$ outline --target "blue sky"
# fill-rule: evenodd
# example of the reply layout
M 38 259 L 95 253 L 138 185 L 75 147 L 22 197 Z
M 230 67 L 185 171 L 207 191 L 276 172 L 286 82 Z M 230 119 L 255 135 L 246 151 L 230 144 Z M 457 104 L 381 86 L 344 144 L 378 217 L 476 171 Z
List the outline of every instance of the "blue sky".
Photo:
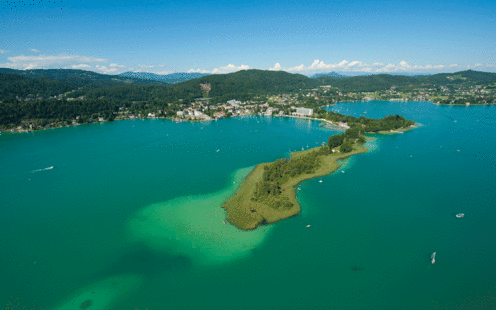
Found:
M 308 1 L 290 0 L 268 1 L 184 1 L 176 0 L 168 1 L 146 0 L 142 1 L 30 0 L 0 0 L 0 67 L 20 69 L 49 68 L 76 68 L 115 75 L 129 70 L 163 74 L 181 72 L 227 73 L 243 69 L 281 70 L 305 74 L 324 72 L 419 73 L 451 72 L 471 69 L 496 73 L 496 1 L 426 1 L 422 0 L 412 1 Z

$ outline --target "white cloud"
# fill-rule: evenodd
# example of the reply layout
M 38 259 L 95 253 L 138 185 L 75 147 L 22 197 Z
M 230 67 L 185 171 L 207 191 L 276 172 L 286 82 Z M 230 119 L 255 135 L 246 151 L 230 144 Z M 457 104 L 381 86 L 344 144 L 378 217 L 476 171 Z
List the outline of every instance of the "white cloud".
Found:
M 124 68 L 127 66 L 123 65 L 118 65 L 114 63 L 112 63 L 111 62 L 110 67 L 115 68 Z
M 210 71 L 206 70 L 199 69 L 195 70 L 194 69 L 190 69 L 186 72 L 189 73 L 210 73 Z
M 269 68 L 270 71 L 279 71 L 283 70 L 280 64 L 281 63 L 276 63 L 274 67 L 273 68 Z
M 451 68 L 452 67 L 456 67 L 459 65 L 457 64 L 452 64 L 448 66 Z
M 0 54 L 8 53 L 10 51 L 2 50 L 0 48 Z
M 39 53 L 40 51 L 36 49 L 29 49 L 33 52 Z
M 76 69 L 87 68 L 91 68 L 91 66 L 87 64 L 80 64 L 76 65 L 72 65 L 71 68 Z
M 476 63 L 474 66 L 476 67 L 484 65 L 481 63 Z
M 113 73 L 119 69 L 115 68 L 108 68 L 105 66 L 96 65 L 97 71 L 101 71 L 99 72 L 106 74 Z
M 65 65 L 78 64 L 101 62 L 107 62 L 107 60 L 102 58 L 90 57 L 75 55 L 66 55 L 63 54 L 59 55 L 49 55 L 27 56 L 23 55 L 10 57 L 7 58 L 9 62 L 2 65 L 10 68 L 19 69 L 31 69 L 38 68 L 40 69 L 54 67 L 59 68 Z
M 342 72 L 359 72 L 378 73 L 401 72 L 431 71 L 440 70 L 448 67 L 442 64 L 436 65 L 426 64 L 428 65 L 410 65 L 405 60 L 396 65 L 391 63 L 386 65 L 383 63 L 375 62 L 372 64 L 367 64 L 357 60 L 349 62 L 345 59 L 338 63 L 327 64 L 323 61 L 315 59 L 311 65 L 307 67 L 304 64 L 286 69 L 282 67 L 277 63 L 278 69 L 290 72 L 296 72 L 309 74 L 310 73 L 335 71 Z M 269 70 L 274 70 L 274 68 L 269 68 Z M 452 65 L 449 67 L 458 66 L 456 65 Z
M 357 65 L 360 66 L 362 65 L 362 62 L 358 61 L 353 61 L 347 65 L 349 66 L 347 67 L 352 67 Z
M 191 73 L 204 73 L 221 74 L 230 73 L 242 70 L 248 70 L 250 67 L 247 65 L 236 66 L 232 64 L 230 64 L 224 67 L 214 68 L 213 70 L 191 69 L 186 72 Z
M 289 68 L 288 71 L 292 72 L 293 71 L 303 71 L 305 70 L 305 66 L 302 64 L 301 65 Z

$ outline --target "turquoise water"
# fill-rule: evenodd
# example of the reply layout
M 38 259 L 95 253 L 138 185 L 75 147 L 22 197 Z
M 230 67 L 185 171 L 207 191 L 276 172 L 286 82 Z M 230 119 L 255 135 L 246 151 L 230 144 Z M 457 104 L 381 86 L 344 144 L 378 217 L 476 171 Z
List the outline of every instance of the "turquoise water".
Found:
M 338 104 L 330 109 L 357 116 L 381 117 L 391 114 L 401 114 L 424 125 L 404 134 L 376 135 L 369 152 L 349 158 L 337 172 L 324 178 L 303 183 L 297 195 L 303 210 L 299 216 L 246 233 L 223 223 L 225 213 L 219 206 L 234 193 L 244 178 L 256 164 L 287 156 L 289 152 L 315 146 L 337 132 L 319 127 L 319 122 L 286 118 L 246 117 L 206 123 L 174 123 L 162 120 L 140 120 L 88 125 L 22 134 L 1 134 L 0 139 L 0 174 L 2 231 L 0 235 L 0 308 L 16 297 L 24 307 L 49 309 L 77 309 L 86 300 L 94 301 L 88 309 L 191 309 L 204 308 L 227 309 L 473 309 L 476 304 L 490 309 L 496 306 L 496 247 L 495 172 L 496 106 L 449 107 L 423 102 L 356 102 Z M 430 256 L 436 250 L 436 264 L 430 264 Z M 458 219 L 453 215 L 464 212 L 465 218 Z

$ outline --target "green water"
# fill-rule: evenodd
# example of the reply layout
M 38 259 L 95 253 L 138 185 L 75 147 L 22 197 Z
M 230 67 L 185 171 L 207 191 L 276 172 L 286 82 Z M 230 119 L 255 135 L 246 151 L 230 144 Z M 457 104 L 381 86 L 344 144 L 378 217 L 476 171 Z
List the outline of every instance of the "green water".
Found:
M 403 134 L 376 136 L 368 153 L 355 156 L 343 162 L 344 166 L 332 175 L 303 183 L 297 195 L 303 210 L 299 216 L 252 231 L 241 231 L 223 222 L 225 214 L 220 205 L 234 193 L 244 178 L 256 164 L 287 156 L 289 151 L 316 146 L 336 132 L 319 127 L 318 122 L 284 118 L 248 117 L 205 123 L 176 123 L 160 120 L 140 120 L 88 125 L 22 134 L 1 134 L 0 139 L 1 236 L 0 243 L 0 308 L 13 298 L 29 308 L 58 309 L 77 309 L 86 299 L 94 300 L 89 309 L 306 309 L 473 309 L 476 304 L 490 309 L 496 306 L 496 247 L 495 172 L 496 108 L 492 106 L 446 107 L 424 102 L 362 102 L 340 104 L 331 108 L 344 114 L 378 117 L 398 113 L 425 125 Z M 430 264 L 430 256 L 436 250 L 436 264 Z M 466 216 L 460 220 L 454 216 L 463 211 Z

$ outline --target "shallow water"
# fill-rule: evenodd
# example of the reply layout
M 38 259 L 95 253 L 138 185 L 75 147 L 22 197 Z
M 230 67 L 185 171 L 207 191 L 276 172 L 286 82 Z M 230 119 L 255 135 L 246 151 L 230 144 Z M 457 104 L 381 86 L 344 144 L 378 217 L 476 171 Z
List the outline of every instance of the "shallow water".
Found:
M 234 193 L 244 177 L 256 164 L 287 156 L 288 152 L 318 145 L 336 132 L 318 126 L 318 122 L 286 118 L 248 117 L 205 123 L 174 123 L 162 120 L 128 121 L 88 125 L 22 134 L 1 134 L 0 139 L 0 175 L 2 228 L 0 247 L 1 274 L 0 305 L 7 304 L 12 295 L 20 298 L 22 305 L 52 309 L 83 293 L 85 287 L 103 287 L 106 282 L 125 288 L 133 288 L 104 307 L 111 309 L 189 309 L 212 307 L 219 309 L 285 308 L 384 309 L 463 309 L 474 303 L 495 306 L 496 247 L 495 170 L 496 107 L 490 106 L 450 107 L 423 102 L 361 102 L 337 104 L 332 110 L 357 116 L 380 117 L 399 113 L 424 125 L 402 135 L 375 135 L 371 151 L 345 160 L 342 167 L 319 183 L 317 179 L 304 182 L 297 193 L 303 211 L 299 216 L 247 233 L 222 223 L 224 212 L 219 206 Z M 430 264 L 430 254 L 437 251 L 436 265 Z M 466 214 L 461 220 L 454 217 L 459 211 Z

